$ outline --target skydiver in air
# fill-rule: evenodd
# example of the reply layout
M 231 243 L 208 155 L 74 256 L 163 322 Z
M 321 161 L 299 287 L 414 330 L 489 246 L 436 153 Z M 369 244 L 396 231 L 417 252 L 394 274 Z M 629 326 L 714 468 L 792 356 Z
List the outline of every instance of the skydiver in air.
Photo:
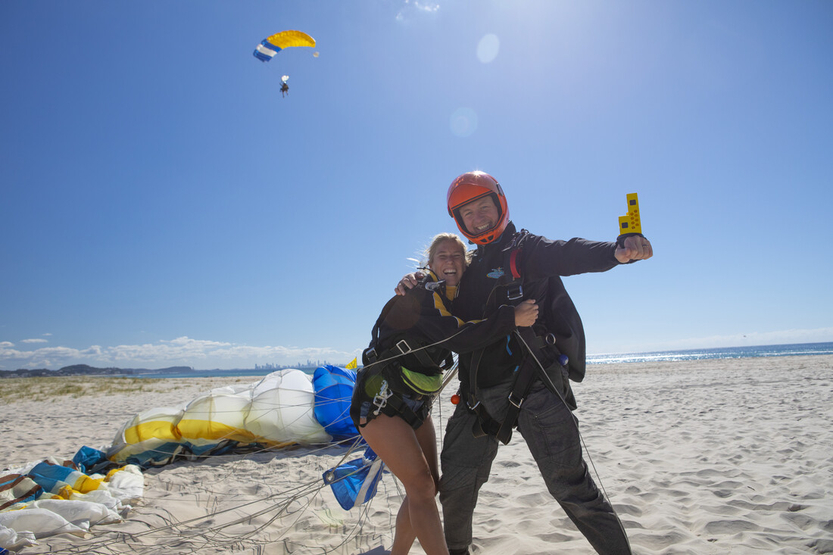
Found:
M 284 81 L 281 86 L 280 90 L 282 94 L 282 97 L 286 97 L 284 96 L 288 93 L 289 87 L 288 89 L 288 84 Z

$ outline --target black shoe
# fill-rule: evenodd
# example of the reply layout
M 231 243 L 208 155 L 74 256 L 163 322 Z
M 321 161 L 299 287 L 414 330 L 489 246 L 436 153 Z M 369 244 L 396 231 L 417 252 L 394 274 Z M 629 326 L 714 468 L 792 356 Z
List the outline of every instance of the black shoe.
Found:
M 454 549 L 449 549 L 449 555 L 470 555 L 469 552 L 468 548 L 463 548 L 465 549 L 452 550 Z

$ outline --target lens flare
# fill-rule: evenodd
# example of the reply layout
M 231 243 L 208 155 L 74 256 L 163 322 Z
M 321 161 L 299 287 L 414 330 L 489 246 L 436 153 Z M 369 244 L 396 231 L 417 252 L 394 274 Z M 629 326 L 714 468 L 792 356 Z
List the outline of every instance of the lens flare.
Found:
M 459 137 L 468 137 L 476 131 L 478 122 L 477 114 L 471 108 L 459 108 L 451 115 L 450 122 L 450 128 L 452 133 Z
M 500 42 L 497 36 L 493 34 L 486 34 L 479 42 L 477 48 L 477 56 L 481 63 L 490 63 L 497 57 L 499 50 Z

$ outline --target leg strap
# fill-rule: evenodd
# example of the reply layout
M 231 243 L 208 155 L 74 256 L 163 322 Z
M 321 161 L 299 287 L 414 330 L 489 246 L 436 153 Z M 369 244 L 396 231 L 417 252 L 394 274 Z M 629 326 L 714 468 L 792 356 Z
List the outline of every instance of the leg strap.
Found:
M 425 414 L 419 415 L 412 410 L 403 400 L 399 395 L 395 394 L 387 399 L 387 404 L 398 413 L 398 416 L 402 418 L 410 426 L 415 429 L 419 428 L 424 421 L 426 416 Z M 423 409 L 422 413 L 427 412 Z M 423 407 L 428 406 L 425 403 Z
M 500 424 L 496 437 L 500 441 L 507 445 L 511 439 L 512 431 L 516 424 L 521 407 L 525 398 L 528 393 L 537 374 L 534 361 L 529 357 L 525 357 L 524 361 L 517 372 L 513 387 L 508 397 L 508 407 L 504 420 Z

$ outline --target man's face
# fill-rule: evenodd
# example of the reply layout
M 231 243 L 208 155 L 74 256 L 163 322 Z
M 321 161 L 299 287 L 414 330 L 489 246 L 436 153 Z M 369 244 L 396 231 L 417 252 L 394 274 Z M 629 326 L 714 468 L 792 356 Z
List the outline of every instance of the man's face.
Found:
M 484 232 L 495 227 L 499 220 L 499 212 L 497 207 L 494 202 L 493 197 L 490 195 L 472 201 L 463 205 L 458 211 L 465 227 L 471 234 L 476 235 Z

